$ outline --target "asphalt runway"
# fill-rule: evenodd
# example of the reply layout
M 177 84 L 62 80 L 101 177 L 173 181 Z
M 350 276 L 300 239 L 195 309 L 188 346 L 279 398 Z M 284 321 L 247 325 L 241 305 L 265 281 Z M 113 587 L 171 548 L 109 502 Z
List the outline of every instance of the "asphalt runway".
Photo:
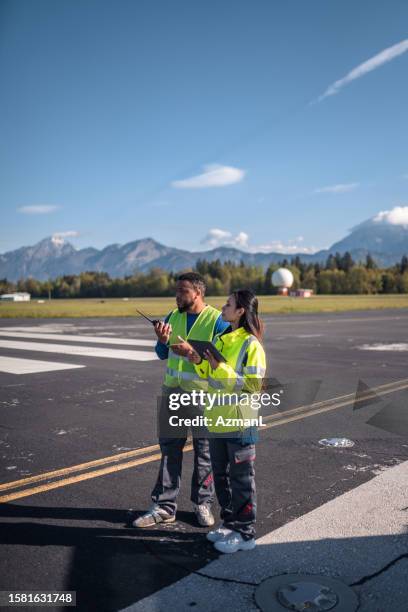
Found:
M 155 359 L 152 329 L 139 319 L 77 319 L 31 320 L 0 320 L 0 458 L 0 505 L 1 525 L 0 590 L 76 590 L 78 610 L 119 610 L 196 570 L 218 556 L 205 538 L 206 530 L 197 526 L 188 496 L 193 454 L 186 446 L 177 524 L 140 531 L 127 527 L 130 516 L 150 506 L 150 492 L 157 474 L 156 404 L 166 364 Z M 386 468 L 408 459 L 408 430 L 383 429 L 366 423 L 374 414 L 406 405 L 408 382 L 408 310 L 390 310 L 347 313 L 264 317 L 268 375 L 283 392 L 282 407 L 269 416 L 257 448 L 258 536 L 264 535 L 370 479 Z M 352 448 L 325 448 L 318 441 L 329 437 L 346 437 L 356 442 Z

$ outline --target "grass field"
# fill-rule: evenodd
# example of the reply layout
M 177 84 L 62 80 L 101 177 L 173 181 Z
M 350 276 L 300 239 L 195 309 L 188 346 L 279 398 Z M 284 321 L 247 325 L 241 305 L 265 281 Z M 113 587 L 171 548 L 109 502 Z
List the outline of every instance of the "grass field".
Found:
M 129 300 L 117 299 L 88 299 L 54 300 L 39 303 L 35 300 L 25 303 L 16 303 L 8 302 L 0 303 L 0 318 L 51 318 L 74 317 L 125 317 L 138 316 L 134 308 L 138 308 L 155 317 L 166 315 L 175 305 L 174 298 L 130 298 Z M 320 312 L 329 312 L 393 308 L 397 309 L 408 308 L 408 294 L 398 294 L 394 295 L 366 295 L 314 296 L 310 298 L 296 298 L 273 296 L 260 296 L 260 313 L 265 314 L 278 314 Z M 225 302 L 225 296 L 208 297 L 207 302 L 217 307 L 221 307 Z

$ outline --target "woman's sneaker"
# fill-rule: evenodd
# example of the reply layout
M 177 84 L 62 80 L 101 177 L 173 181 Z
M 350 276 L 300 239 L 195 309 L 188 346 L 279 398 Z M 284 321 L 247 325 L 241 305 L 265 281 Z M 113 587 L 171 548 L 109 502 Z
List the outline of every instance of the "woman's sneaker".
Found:
M 244 540 L 241 535 L 237 532 L 230 532 L 232 533 L 221 540 L 215 541 L 214 546 L 217 550 L 223 553 L 234 553 L 241 550 L 246 551 L 251 550 L 256 547 L 256 542 L 254 538 L 248 540 Z
M 146 528 L 151 527 L 159 523 L 170 523 L 176 520 L 175 514 L 172 514 L 157 504 L 154 504 L 147 512 L 132 522 L 132 526 L 138 528 Z
M 218 541 L 220 541 L 232 533 L 232 530 L 227 528 L 222 525 L 220 527 L 207 533 L 206 537 L 209 541 L 214 543 Z
M 194 511 L 198 522 L 200 526 L 205 527 L 209 527 L 214 525 L 215 520 L 213 515 L 209 506 L 205 504 L 199 505 L 194 505 Z

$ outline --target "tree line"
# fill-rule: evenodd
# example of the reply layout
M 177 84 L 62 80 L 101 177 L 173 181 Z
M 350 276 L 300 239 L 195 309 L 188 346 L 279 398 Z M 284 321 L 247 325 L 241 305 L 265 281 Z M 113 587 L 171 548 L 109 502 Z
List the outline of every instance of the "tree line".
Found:
M 371 256 L 367 256 L 364 263 L 356 263 L 348 252 L 329 256 L 324 264 L 303 263 L 298 256 L 268 266 L 266 270 L 261 266 L 248 265 L 244 263 L 198 260 L 193 270 L 203 275 L 207 285 L 207 295 L 225 295 L 236 289 L 245 287 L 261 295 L 276 293 L 276 288 L 272 286 L 271 274 L 280 267 L 286 267 L 292 271 L 294 278 L 293 289 L 302 288 L 312 289 L 316 294 L 365 294 L 408 293 L 408 258 L 404 255 L 400 262 L 388 268 L 379 268 Z M 112 278 L 105 272 L 88 271 L 75 275 L 64 275 L 45 281 L 40 281 L 32 278 L 22 279 L 15 283 L 0 278 L 0 294 L 18 291 L 30 293 L 33 298 L 89 298 L 162 297 L 174 295 L 177 277 L 179 273 L 169 272 L 159 268 L 153 268 L 147 273 L 136 272 L 132 275 L 121 278 Z

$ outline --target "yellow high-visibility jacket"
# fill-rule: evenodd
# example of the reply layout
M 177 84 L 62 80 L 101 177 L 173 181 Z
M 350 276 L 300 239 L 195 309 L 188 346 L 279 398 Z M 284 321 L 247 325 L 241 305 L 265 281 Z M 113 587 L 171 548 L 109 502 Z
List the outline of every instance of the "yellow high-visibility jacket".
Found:
M 231 423 L 231 419 L 235 421 L 241 419 L 255 418 L 257 414 L 250 406 L 250 395 L 261 391 L 266 369 L 265 352 L 259 340 L 241 327 L 233 331 L 225 332 L 215 337 L 213 343 L 226 360 L 226 364 L 221 362 L 215 370 L 211 368 L 208 361 L 204 360 L 199 364 L 194 366 L 199 376 L 208 380 L 208 394 L 216 395 L 215 401 L 212 407 L 207 403 L 205 410 L 205 414 L 209 431 L 222 433 L 243 430 L 245 426 Z M 246 401 L 241 401 L 245 395 Z
M 190 339 L 212 341 L 215 325 L 220 315 L 220 311 L 210 305 L 206 305 L 199 314 L 188 333 L 187 332 L 187 316 L 186 312 L 180 313 L 177 308 L 173 310 L 168 322 L 172 327 L 172 332 L 169 341 L 169 345 L 180 342 L 178 338 L 179 335 L 188 341 Z M 185 357 L 180 356 L 176 354 L 169 348 L 166 373 L 164 383 L 167 388 L 180 387 L 187 392 L 197 389 L 207 390 L 207 382 L 195 372 L 194 365 Z

